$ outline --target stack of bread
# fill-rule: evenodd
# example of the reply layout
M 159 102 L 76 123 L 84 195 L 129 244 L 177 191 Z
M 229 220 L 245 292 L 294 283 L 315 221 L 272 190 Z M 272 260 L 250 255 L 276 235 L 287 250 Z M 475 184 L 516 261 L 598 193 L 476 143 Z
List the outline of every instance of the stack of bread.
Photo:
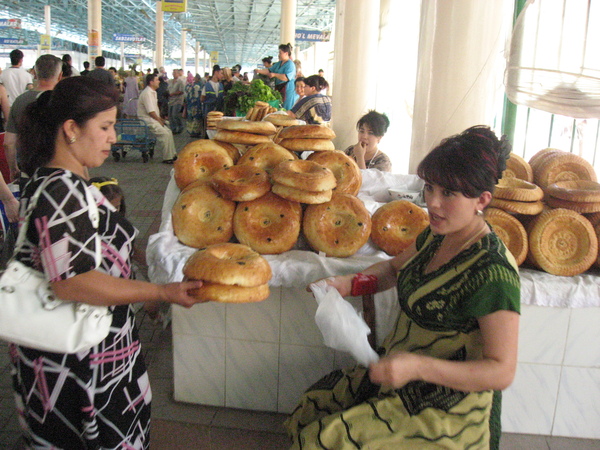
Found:
M 263 120 L 273 123 L 276 127 L 277 132 L 273 138 L 274 143 L 280 143 L 281 139 L 279 136 L 280 133 L 284 128 L 292 126 L 299 125 L 300 123 L 297 119 L 293 118 L 284 112 L 279 113 L 273 113 L 266 116 Z
M 270 136 L 273 136 L 276 132 L 276 128 L 272 123 L 264 121 L 255 121 L 231 119 L 223 119 L 217 123 L 217 132 L 214 137 L 214 140 L 233 144 L 254 145 L 264 143 L 271 142 Z
M 486 218 L 514 256 L 518 264 L 526 262 L 551 274 L 569 276 L 578 274 L 588 269 L 594 262 L 598 262 L 598 233 L 595 214 L 600 215 L 600 186 L 597 182 L 595 170 L 589 163 L 579 156 L 553 148 L 547 148 L 538 152 L 527 162 L 517 155 L 511 154 L 505 171 L 494 192 L 494 197 L 486 214 Z
M 272 191 L 276 194 L 283 198 L 305 204 L 318 204 L 328 202 L 332 198 L 333 190 L 336 186 L 336 179 L 332 171 L 317 163 L 305 160 L 294 160 L 292 161 L 284 161 L 278 164 L 274 169 L 271 175 L 273 183 Z
M 266 171 L 270 174 L 278 164 L 284 161 L 289 161 L 296 160 L 299 158 L 293 153 L 273 142 L 269 142 L 251 147 L 242 155 L 237 164 L 240 165 L 248 165 L 260 168 Z
M 199 288 L 192 294 L 203 301 L 212 301 L 230 303 L 256 302 L 266 299 L 269 295 L 268 281 L 271 279 L 272 273 L 270 266 L 266 260 L 247 246 L 233 243 L 223 243 L 209 246 L 192 254 L 185 264 L 183 270 L 185 278 L 189 280 L 203 280 L 203 285 Z
M 291 151 L 299 152 L 310 151 L 330 151 L 335 149 L 332 139 L 336 136 L 332 129 L 324 125 L 296 125 L 289 126 L 281 130 L 278 135 L 280 145 Z
M 356 197 L 362 180 L 360 171 L 353 160 L 341 152 L 334 151 L 321 153 L 330 157 L 313 157 L 313 161 L 299 160 L 295 154 L 285 148 L 270 141 L 250 147 L 234 164 L 230 153 L 238 150 L 231 144 L 218 141 L 199 140 L 183 149 L 175 167 L 175 180 L 181 192 L 172 209 L 174 233 L 183 244 L 197 248 L 228 242 L 233 238 L 262 254 L 278 254 L 297 247 L 303 229 L 308 244 L 313 249 L 331 256 L 345 257 L 354 254 L 369 238 L 371 226 L 370 215 L 361 201 Z M 225 118 L 220 124 L 229 127 Z M 304 215 L 302 205 L 308 205 Z
M 278 110 L 277 109 L 265 102 L 261 101 L 256 101 L 254 106 L 249 109 L 245 117 L 246 120 L 253 121 L 260 121 L 264 119 L 266 115 L 270 114 Z
M 207 130 L 215 130 L 216 128 L 217 123 L 223 118 L 223 112 L 217 111 L 212 111 L 207 114 Z

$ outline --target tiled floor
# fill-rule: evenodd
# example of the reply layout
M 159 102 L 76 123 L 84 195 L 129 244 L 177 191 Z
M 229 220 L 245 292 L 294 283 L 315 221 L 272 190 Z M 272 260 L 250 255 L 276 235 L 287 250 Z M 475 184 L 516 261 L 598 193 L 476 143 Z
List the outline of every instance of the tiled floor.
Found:
M 152 450 L 237 449 L 286 449 L 289 443 L 281 425 L 286 415 L 179 403 L 172 400 L 172 383 L 173 375 L 170 327 L 155 323 L 141 310 L 138 314 L 138 322 L 153 392 Z M 162 165 L 160 155 L 156 155 L 149 163 L 144 164 L 138 152 L 130 152 L 124 161 L 116 162 L 111 158 L 100 168 L 92 170 L 92 176 L 104 175 L 117 178 L 126 195 L 128 217 L 140 231 L 138 246 L 145 249 L 148 237 L 159 228 L 163 192 L 169 180 L 172 166 Z M 0 341 L 0 449 L 21 449 L 18 425 L 11 388 L 10 367 L 5 343 Z M 600 449 L 600 441 L 543 436 L 521 435 L 504 433 L 501 445 L 502 450 L 585 450 Z M 176 136 L 177 149 L 181 149 L 189 140 L 186 133 Z M 145 276 L 145 267 L 138 267 L 140 276 Z

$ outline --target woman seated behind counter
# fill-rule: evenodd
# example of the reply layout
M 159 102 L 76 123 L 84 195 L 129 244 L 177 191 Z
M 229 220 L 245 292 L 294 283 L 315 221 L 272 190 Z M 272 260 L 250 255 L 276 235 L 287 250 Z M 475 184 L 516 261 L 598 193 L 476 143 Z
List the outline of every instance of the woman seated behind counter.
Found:
M 304 85 L 303 91 L 304 97 L 297 101 L 293 107 L 286 113 L 293 118 L 299 119 L 304 121 L 308 124 L 327 124 L 331 119 L 332 104 L 330 98 L 326 95 L 320 94 L 321 89 L 327 84 L 323 77 L 317 75 L 313 75 L 303 79 Z
M 420 162 L 417 173 L 425 182 L 425 194 L 430 224 L 408 249 L 395 258 L 375 264 L 362 272 L 369 278 L 346 275 L 327 279 L 327 283 L 337 289 L 342 296 L 357 295 L 357 287 L 363 287 L 363 293 L 374 293 L 397 287 L 400 310 L 395 325 L 379 349 L 381 359 L 367 368 L 359 365 L 349 369 L 332 372 L 310 387 L 286 423 L 295 448 L 391 448 L 398 449 L 431 448 L 497 448 L 500 431 L 499 416 L 499 391 L 511 385 L 516 370 L 520 301 L 520 280 L 515 260 L 483 218 L 483 211 L 491 200 L 494 187 L 506 166 L 510 147 L 487 127 L 477 126 L 445 140 Z
M 385 134 L 390 124 L 388 117 L 384 114 L 371 110 L 357 121 L 358 143 L 345 149 L 346 154 L 354 158 L 360 169 L 376 169 L 386 172 L 391 172 L 392 166 L 391 161 L 388 156 L 379 149 L 378 145 Z

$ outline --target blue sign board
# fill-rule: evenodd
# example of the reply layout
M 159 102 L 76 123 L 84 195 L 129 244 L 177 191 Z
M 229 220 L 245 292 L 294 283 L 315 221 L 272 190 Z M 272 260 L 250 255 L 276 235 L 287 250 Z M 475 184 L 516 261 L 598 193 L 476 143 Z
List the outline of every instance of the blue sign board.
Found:
M 330 36 L 331 32 L 327 31 L 322 32 L 313 30 L 308 30 L 296 29 L 295 34 L 295 40 L 299 41 L 328 42 L 330 40 Z
M 133 42 L 137 43 L 139 42 L 143 42 L 147 39 L 145 37 L 141 36 L 126 34 L 115 33 L 114 35 L 113 33 L 113 40 L 117 42 Z
M 0 19 L 0 28 L 10 28 L 21 29 L 21 19 Z
M 26 44 L 24 40 L 20 38 L 0 38 L 0 45 L 19 45 Z

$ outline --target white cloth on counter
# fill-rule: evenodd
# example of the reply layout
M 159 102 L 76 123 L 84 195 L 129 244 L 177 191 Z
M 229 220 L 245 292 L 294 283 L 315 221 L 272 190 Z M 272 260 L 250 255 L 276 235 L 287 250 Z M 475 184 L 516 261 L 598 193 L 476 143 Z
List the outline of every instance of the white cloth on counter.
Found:
M 269 285 L 288 287 L 306 286 L 318 279 L 331 276 L 355 273 L 363 270 L 373 264 L 391 258 L 379 249 L 369 240 L 354 256 L 347 258 L 326 257 L 312 251 L 294 250 L 278 255 L 263 255 L 270 264 L 274 274 Z M 600 277 L 598 269 L 572 277 L 559 277 L 540 271 L 528 269 L 520 269 L 521 285 L 521 304 L 557 307 L 600 307 Z M 151 281 L 158 283 L 181 281 L 183 277 L 182 269 L 189 256 L 197 250 L 181 244 L 174 235 L 171 218 L 171 209 L 179 194 L 179 190 L 174 182 L 173 170 L 164 197 L 159 233 L 150 236 L 147 248 L 148 275 Z M 415 175 L 404 175 L 382 172 L 376 169 L 361 170 L 363 177 L 363 184 L 358 196 L 363 202 L 368 211 L 372 214 L 384 203 L 391 201 L 389 188 L 421 189 L 424 183 Z M 376 295 L 378 331 L 385 319 L 396 310 L 397 301 L 393 289 Z M 297 247 L 307 248 L 304 242 L 301 238 Z

